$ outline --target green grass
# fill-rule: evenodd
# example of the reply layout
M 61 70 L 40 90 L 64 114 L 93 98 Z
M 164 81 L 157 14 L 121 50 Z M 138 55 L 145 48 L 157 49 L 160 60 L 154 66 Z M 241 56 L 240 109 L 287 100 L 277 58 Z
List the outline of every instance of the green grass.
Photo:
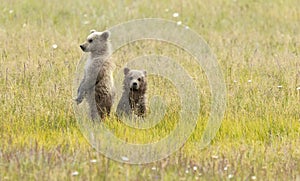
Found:
M 254 175 L 257 180 L 300 180 L 300 113 L 299 109 L 300 93 L 297 89 L 300 85 L 300 1 L 295 0 L 257 1 L 177 1 L 152 2 L 144 1 L 121 1 L 117 3 L 110 1 L 68 1 L 5 0 L 0 3 L 0 151 L 0 180 L 177 180 L 228 180 L 232 175 L 234 180 L 252 180 Z M 77 64 L 82 55 L 79 44 L 83 42 L 90 29 L 102 30 L 134 18 L 158 17 L 181 22 L 201 35 L 208 43 L 217 58 L 224 75 L 227 88 L 227 108 L 221 127 L 215 138 L 209 146 L 202 150 L 197 148 L 210 111 L 210 91 L 204 72 L 194 66 L 194 60 L 185 53 L 175 47 L 149 41 L 134 44 L 123 48 L 114 55 L 118 70 L 124 62 L 144 53 L 158 53 L 170 56 L 189 72 L 198 84 L 196 88 L 200 92 L 201 104 L 199 123 L 187 143 L 179 150 L 166 159 L 143 165 L 131 165 L 119 163 L 108 159 L 91 147 L 80 131 L 74 114 L 72 89 Z M 144 143 L 150 139 L 157 140 L 163 135 L 167 135 L 176 123 L 174 114 L 170 113 L 165 121 L 148 131 L 134 131 L 117 122 L 108 122 L 107 126 L 115 129 L 116 134 L 133 142 Z M 163 90 L 155 89 L 156 77 L 151 77 L 152 93 L 159 92 L 170 100 Z M 178 18 L 171 17 L 174 12 L 180 13 Z M 78 176 L 71 176 L 74 171 L 80 172 Z M 52 48 L 52 44 L 58 44 L 57 50 Z M 95 158 L 97 163 L 89 162 Z M 197 165 L 197 170 L 192 169 Z

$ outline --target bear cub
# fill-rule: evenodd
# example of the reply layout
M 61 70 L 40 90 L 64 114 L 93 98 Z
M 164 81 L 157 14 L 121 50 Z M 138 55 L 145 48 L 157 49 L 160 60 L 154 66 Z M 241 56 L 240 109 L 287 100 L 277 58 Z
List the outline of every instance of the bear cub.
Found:
M 123 94 L 121 98 L 117 107 L 117 115 L 120 116 L 131 116 L 135 115 L 140 117 L 144 117 L 146 113 L 146 102 L 147 80 L 147 72 L 144 70 L 131 70 L 128 68 L 124 68 Z
M 84 76 L 82 80 L 78 89 L 78 96 L 76 100 L 77 104 L 79 104 L 86 98 L 90 111 L 90 117 L 94 120 L 98 115 L 102 118 L 110 114 L 111 109 L 115 93 L 114 89 L 113 74 L 114 65 L 109 58 L 111 54 L 111 45 L 109 39 L 110 35 L 110 31 L 99 32 L 92 30 L 90 35 L 87 38 L 86 42 L 80 45 L 82 51 L 91 53 L 88 56 L 84 71 Z

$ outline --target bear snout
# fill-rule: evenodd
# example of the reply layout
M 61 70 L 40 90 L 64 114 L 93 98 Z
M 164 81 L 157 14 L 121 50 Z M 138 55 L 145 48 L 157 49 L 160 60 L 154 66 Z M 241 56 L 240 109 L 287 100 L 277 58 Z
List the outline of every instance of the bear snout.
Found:
M 131 87 L 131 90 L 135 90 L 134 91 L 139 89 L 138 83 L 137 82 L 133 82 L 130 87 Z
M 85 51 L 86 47 L 82 44 L 81 46 L 80 44 L 80 48 L 83 50 L 81 51 Z

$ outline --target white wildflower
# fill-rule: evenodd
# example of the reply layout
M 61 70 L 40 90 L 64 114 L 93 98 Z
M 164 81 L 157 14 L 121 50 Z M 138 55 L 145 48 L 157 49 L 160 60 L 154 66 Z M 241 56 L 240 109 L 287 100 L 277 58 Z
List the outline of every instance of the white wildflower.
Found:
M 173 13 L 173 17 L 175 18 L 179 16 L 179 13 L 175 12 L 177 13 Z
M 121 156 L 121 159 L 124 161 L 129 161 L 129 158 L 124 156 Z
M 177 23 L 178 26 L 182 24 L 181 20 L 180 22 L 179 20 Z
M 214 159 L 218 159 L 218 157 L 219 156 L 215 155 L 210 156 Z
M 193 169 L 195 171 L 197 171 L 197 166 L 194 166 Z
M 59 46 L 57 44 L 53 44 L 52 47 L 54 49 L 55 49 Z
M 72 171 L 72 176 L 76 176 L 80 174 L 79 173 L 78 171 L 74 171 L 73 173 Z
M 234 177 L 233 174 L 229 174 L 228 177 L 230 179 Z
M 251 180 L 256 180 L 256 176 L 251 176 Z
M 90 160 L 91 163 L 96 163 L 98 161 L 95 159 Z

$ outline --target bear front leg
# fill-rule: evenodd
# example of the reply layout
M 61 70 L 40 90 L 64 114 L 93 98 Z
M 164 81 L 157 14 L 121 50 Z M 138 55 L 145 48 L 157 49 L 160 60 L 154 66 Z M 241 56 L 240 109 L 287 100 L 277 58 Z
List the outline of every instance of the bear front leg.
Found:
M 146 105 L 145 98 L 146 100 L 145 94 L 143 97 L 142 95 L 139 99 L 138 115 L 139 116 L 144 117 L 146 113 Z
M 78 96 L 76 100 L 77 104 L 79 104 L 83 101 L 84 97 L 88 90 L 90 90 L 95 86 L 97 75 L 91 74 L 93 75 L 89 75 L 85 74 L 83 80 L 82 80 L 78 89 Z
M 82 102 L 84 98 L 83 93 L 82 94 L 81 92 L 75 100 L 77 104 L 77 105 L 81 103 Z
M 142 104 L 142 106 L 141 104 L 138 112 L 138 116 L 140 116 L 144 117 L 146 112 L 146 108 L 145 104 Z
M 77 105 L 81 103 L 83 101 L 84 97 L 84 93 L 83 88 L 82 89 L 85 79 L 85 77 L 84 77 L 81 82 L 79 87 L 77 91 L 77 98 L 75 100 L 77 104 Z

